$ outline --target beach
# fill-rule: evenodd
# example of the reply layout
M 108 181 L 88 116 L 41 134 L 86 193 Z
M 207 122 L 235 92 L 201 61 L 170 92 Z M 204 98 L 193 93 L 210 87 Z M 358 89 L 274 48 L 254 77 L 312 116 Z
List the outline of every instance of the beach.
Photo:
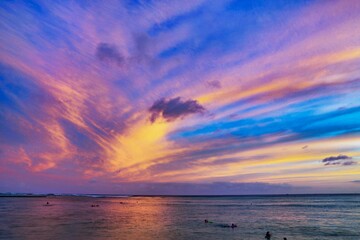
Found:
M 257 196 L 181 196 L 121 196 L 90 195 L 82 196 L 0 197 L 0 239 L 264 239 L 265 233 L 270 230 L 273 239 L 323 239 L 360 239 L 360 195 L 301 195 Z M 235 223 L 237 228 L 226 228 L 222 225 Z M 206 218 L 209 222 L 205 223 Z

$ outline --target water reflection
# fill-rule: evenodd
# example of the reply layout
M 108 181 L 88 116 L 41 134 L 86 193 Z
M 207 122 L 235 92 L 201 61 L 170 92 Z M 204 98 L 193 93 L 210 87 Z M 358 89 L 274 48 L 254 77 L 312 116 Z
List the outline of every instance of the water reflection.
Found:
M 165 239 L 263 239 L 265 231 L 272 231 L 275 240 L 286 236 L 289 239 L 326 239 L 335 235 L 339 239 L 356 239 L 360 234 L 356 229 L 360 229 L 360 196 L 353 196 L 308 198 L 304 197 L 280 197 L 274 198 L 262 197 L 192 198 L 164 197 L 104 198 L 74 197 L 27 198 L 0 198 L 0 239 Z M 231 224 L 236 223 L 238 228 L 232 229 L 216 227 L 220 224 Z M 205 225 L 204 218 L 213 222 Z M 44 206 L 47 201 L 53 206 Z M 91 205 L 100 205 L 92 208 Z

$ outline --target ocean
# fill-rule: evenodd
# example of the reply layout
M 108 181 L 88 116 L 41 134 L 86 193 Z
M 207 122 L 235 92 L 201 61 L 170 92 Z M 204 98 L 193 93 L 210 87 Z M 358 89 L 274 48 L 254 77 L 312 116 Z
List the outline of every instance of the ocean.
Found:
M 360 195 L 290 195 L 268 196 L 223 196 L 219 197 L 209 196 L 184 196 L 180 197 L 164 196 L 132 196 L 126 197 L 95 195 L 91 196 L 10 197 L 0 197 L 0 239 L 131 239 L 137 240 L 148 239 L 202 239 L 206 240 L 215 239 L 265 239 L 265 234 L 268 230 L 272 235 L 272 239 L 289 239 L 304 240 L 340 239 L 355 240 L 360 239 Z M 236 228 L 223 227 L 227 224 L 233 224 L 237 224 Z M 205 223 L 205 219 L 210 222 Z

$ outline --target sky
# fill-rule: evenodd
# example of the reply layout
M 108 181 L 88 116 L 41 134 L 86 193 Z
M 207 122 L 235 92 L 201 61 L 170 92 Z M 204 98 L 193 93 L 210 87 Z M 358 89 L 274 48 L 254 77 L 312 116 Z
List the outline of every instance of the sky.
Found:
M 360 193 L 360 1 L 281 1 L 210 0 L 176 1 L 129 0 L 119 1 L 6 1 L 0 1 L 0 192 L 158 194 L 267 194 L 290 193 Z

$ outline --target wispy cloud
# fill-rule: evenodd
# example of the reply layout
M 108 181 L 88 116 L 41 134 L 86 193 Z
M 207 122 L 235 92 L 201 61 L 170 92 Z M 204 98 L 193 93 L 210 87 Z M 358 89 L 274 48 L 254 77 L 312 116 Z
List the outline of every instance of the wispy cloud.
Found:
M 357 1 L 305 2 L 294 1 L 290 3 L 257 1 L 248 6 L 236 1 L 199 1 L 185 2 L 145 1 L 113 3 L 111 8 L 101 2 L 94 2 L 90 4 L 37 2 L 33 5 L 3 0 L 0 4 L 0 136 L 0 169 L 5 169 L 8 185 L 20 186 L 20 181 L 10 176 L 16 176 L 24 182 L 35 185 L 43 174 L 64 183 L 69 179 L 80 182 L 75 188 L 82 189 L 90 179 L 113 183 L 134 181 L 146 183 L 150 181 L 208 183 L 198 188 L 206 192 L 214 186 L 209 183 L 220 180 L 270 183 L 280 184 L 285 181 L 295 185 L 307 184 L 316 185 L 322 180 L 328 184 L 351 182 L 358 173 L 360 107 L 358 101 L 360 86 L 360 33 L 355 31 L 360 24 L 360 5 Z M 257 184 L 248 187 L 257 189 Z M 129 184 L 129 189 L 137 186 Z

